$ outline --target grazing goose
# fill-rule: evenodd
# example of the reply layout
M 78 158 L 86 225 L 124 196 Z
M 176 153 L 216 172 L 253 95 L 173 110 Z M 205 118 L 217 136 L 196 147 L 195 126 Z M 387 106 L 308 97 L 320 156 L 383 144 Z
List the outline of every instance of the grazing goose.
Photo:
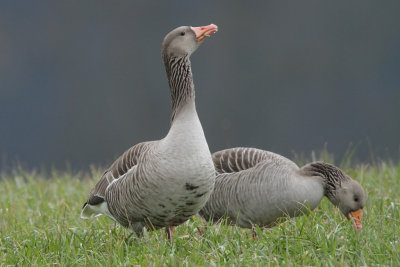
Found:
M 215 171 L 212 159 L 195 106 L 195 93 L 191 68 L 190 57 L 204 39 L 217 30 L 217 26 L 212 24 L 204 27 L 193 27 L 185 26 L 175 29 L 166 35 L 162 45 L 162 57 L 164 62 L 170 88 L 172 100 L 171 127 L 166 137 L 160 140 L 140 143 L 125 151 L 104 173 L 89 195 L 87 202 L 83 206 L 81 217 L 85 219 L 104 214 L 140 235 L 144 227 L 151 229 L 167 227 L 168 238 L 173 239 L 173 227 L 184 222 L 202 208 L 208 199 L 213 189 L 215 180 Z
M 301 168 L 287 158 L 271 152 L 253 148 L 233 148 L 220 151 L 213 154 L 213 159 L 217 174 L 214 190 L 208 202 L 200 212 L 201 216 L 207 220 L 218 220 L 226 216 L 228 221 L 241 227 L 251 228 L 255 225 L 269 227 L 273 226 L 283 217 L 296 217 L 305 213 L 308 205 L 312 209 L 316 208 L 325 195 L 349 219 L 353 218 L 353 226 L 358 230 L 362 230 L 361 217 L 365 201 L 365 194 L 360 184 L 353 180 L 340 169 L 330 164 L 322 162 L 316 162 L 310 163 Z

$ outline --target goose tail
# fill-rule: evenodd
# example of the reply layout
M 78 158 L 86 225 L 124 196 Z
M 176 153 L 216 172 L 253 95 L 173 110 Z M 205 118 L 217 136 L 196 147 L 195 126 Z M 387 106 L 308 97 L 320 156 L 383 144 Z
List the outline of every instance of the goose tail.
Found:
M 80 216 L 81 219 L 90 219 L 104 214 L 111 218 L 115 220 L 108 210 L 108 207 L 106 202 L 103 202 L 99 204 L 95 205 L 91 205 L 86 202 L 83 206 Z

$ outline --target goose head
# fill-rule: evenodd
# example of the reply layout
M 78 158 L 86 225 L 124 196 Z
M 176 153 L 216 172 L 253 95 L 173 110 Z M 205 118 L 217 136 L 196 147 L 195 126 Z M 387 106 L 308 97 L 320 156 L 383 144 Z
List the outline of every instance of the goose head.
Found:
M 209 24 L 211 25 L 199 27 L 183 26 L 177 28 L 168 33 L 164 39 L 162 45 L 162 52 L 163 56 L 167 58 L 176 57 L 184 57 L 189 56 L 197 49 L 204 39 L 217 31 L 218 27 L 213 24 Z
M 362 214 L 362 210 L 365 204 L 365 194 L 363 189 L 359 183 L 349 178 L 349 180 L 342 181 L 341 185 L 337 188 L 335 196 L 337 205 L 342 213 L 350 220 L 352 220 L 353 226 L 355 229 L 361 231 L 362 229 L 361 218 Z
M 352 221 L 353 226 L 356 230 L 361 231 L 362 227 L 361 219 L 366 197 L 362 186 L 337 167 L 328 163 L 322 162 L 315 162 L 306 165 L 304 169 L 310 176 L 319 176 L 323 182 L 325 190 L 325 195 L 348 219 Z

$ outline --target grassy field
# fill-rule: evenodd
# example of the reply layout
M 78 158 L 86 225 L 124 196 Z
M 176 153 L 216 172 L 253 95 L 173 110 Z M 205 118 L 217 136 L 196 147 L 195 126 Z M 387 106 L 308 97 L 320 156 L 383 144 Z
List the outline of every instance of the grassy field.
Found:
M 209 226 L 204 235 L 199 235 L 198 229 L 203 222 L 196 216 L 176 229 L 174 246 L 170 245 L 163 231 L 148 232 L 140 239 L 103 216 L 93 220 L 86 221 L 79 219 L 79 213 L 88 193 L 100 175 L 100 171 L 94 171 L 90 174 L 74 174 L 63 173 L 42 174 L 20 171 L 2 176 L 0 183 L 0 265 L 37 266 L 47 265 L 76 266 L 86 265 L 95 266 L 135 265 L 152 266 L 209 266 L 234 265 L 255 266 L 278 265 L 303 265 L 344 266 L 377 265 L 400 266 L 400 245 L 399 241 L 400 227 L 400 165 L 381 163 L 372 166 L 362 165 L 344 168 L 351 176 L 362 184 L 368 195 L 367 202 L 363 217 L 363 233 L 356 233 L 344 216 L 325 199 L 317 210 L 310 215 L 289 220 L 272 229 L 257 229 L 258 236 L 256 240 L 252 240 L 251 231 L 225 225 Z

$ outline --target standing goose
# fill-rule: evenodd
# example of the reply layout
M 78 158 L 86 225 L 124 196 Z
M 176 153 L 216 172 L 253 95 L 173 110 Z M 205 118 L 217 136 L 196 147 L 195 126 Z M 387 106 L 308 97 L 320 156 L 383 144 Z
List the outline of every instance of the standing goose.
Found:
M 81 214 L 81 218 L 86 219 L 99 215 L 104 214 L 126 227 L 140 234 L 145 226 L 151 229 L 167 227 L 168 238 L 173 238 L 173 227 L 184 222 L 202 208 L 208 199 L 213 189 L 215 180 L 215 171 L 212 159 L 195 106 L 195 93 L 191 69 L 190 56 L 205 38 L 217 31 L 217 26 L 213 24 L 203 27 L 193 27 L 185 26 L 175 29 L 165 36 L 162 46 L 162 57 L 164 62 L 170 88 L 172 100 L 171 127 L 166 137 L 160 140 L 140 143 L 125 151 L 104 173 L 89 195 L 88 200 L 84 205 Z
M 353 226 L 358 230 L 362 230 L 361 217 L 365 201 L 365 194 L 360 184 L 353 180 L 341 170 L 335 166 L 322 162 L 316 162 L 310 163 L 301 168 L 287 158 L 271 152 L 253 148 L 233 148 L 220 151 L 213 154 L 213 159 L 217 174 L 214 190 L 208 202 L 200 212 L 201 216 L 207 220 L 218 220 L 226 216 L 229 222 L 245 228 L 251 228 L 255 225 L 270 227 L 274 226 L 280 218 L 300 216 L 306 212 L 308 204 L 311 209 L 315 209 L 325 195 L 349 219 L 353 218 Z

